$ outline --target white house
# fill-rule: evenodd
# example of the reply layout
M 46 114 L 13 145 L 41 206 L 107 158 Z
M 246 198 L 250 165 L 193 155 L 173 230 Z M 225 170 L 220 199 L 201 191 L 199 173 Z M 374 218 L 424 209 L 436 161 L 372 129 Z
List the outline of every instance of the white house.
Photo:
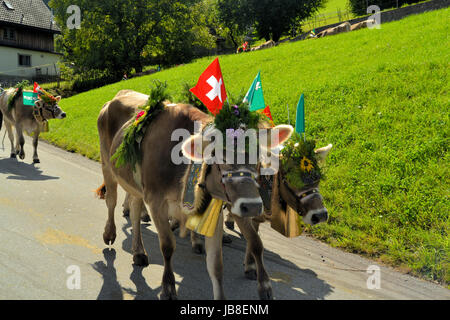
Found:
M 55 52 L 54 43 L 54 35 L 60 33 L 60 30 L 54 21 L 50 10 L 42 0 L 0 0 L 0 82 L 7 82 L 20 81 L 25 79 L 34 80 L 49 78 L 57 75 L 59 71 L 56 64 L 60 57 L 59 53 Z

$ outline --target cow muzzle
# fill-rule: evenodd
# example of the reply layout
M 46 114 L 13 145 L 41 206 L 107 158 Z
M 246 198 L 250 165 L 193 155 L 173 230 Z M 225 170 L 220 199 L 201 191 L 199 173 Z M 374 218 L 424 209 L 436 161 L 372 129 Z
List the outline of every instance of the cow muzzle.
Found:
M 328 221 L 328 212 L 326 208 L 322 208 L 320 209 L 310 210 L 303 218 L 303 222 L 307 224 L 314 225 L 324 222 Z
M 263 203 L 262 199 L 260 197 L 256 198 L 240 198 L 235 201 L 231 209 L 231 212 L 236 215 L 240 217 L 255 217 L 261 215 L 263 211 Z

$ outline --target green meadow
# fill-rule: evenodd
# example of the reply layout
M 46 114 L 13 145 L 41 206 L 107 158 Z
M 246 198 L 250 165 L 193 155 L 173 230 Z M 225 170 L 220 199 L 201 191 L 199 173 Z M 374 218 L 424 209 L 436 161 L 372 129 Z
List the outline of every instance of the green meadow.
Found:
M 293 121 L 298 97 L 304 92 L 306 113 L 306 135 L 316 139 L 319 147 L 332 143 L 334 147 L 329 156 L 325 170 L 326 180 L 321 183 L 321 191 L 330 214 L 329 223 L 307 228 L 309 234 L 333 246 L 369 257 L 379 262 L 448 286 L 449 282 L 449 151 L 449 77 L 450 57 L 448 24 L 450 13 L 447 9 L 411 16 L 399 21 L 381 25 L 381 29 L 365 29 L 335 36 L 284 44 L 268 50 L 219 57 L 228 94 L 236 96 L 247 90 L 256 74 L 260 70 L 266 103 L 270 106 L 276 123 L 288 123 L 287 106 Z M 174 101 L 178 101 L 183 82 L 194 83 L 214 57 L 209 57 L 151 75 L 120 82 L 64 99 L 59 105 L 69 114 L 66 120 L 51 120 L 50 131 L 43 138 L 61 147 L 99 161 L 99 150 L 96 120 L 101 107 L 121 89 L 132 89 L 146 93 L 155 78 L 167 82 Z

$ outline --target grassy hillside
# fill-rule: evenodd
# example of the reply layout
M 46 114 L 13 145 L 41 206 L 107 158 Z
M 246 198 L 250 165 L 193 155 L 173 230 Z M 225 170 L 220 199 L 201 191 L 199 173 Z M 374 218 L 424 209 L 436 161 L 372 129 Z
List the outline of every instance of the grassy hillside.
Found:
M 235 94 L 248 88 L 257 72 L 261 70 L 263 88 L 266 101 L 271 107 L 275 122 L 287 123 L 286 105 L 289 105 L 291 117 L 295 114 L 295 106 L 301 93 L 305 94 L 307 136 L 318 139 L 318 147 L 332 142 L 334 147 L 329 157 L 326 170 L 327 180 L 320 186 L 330 215 L 329 223 L 308 230 L 315 236 L 337 247 L 365 255 L 423 277 L 449 284 L 449 204 L 448 200 L 449 172 L 449 79 L 448 75 L 450 56 L 447 24 L 450 8 L 423 14 L 411 16 L 400 21 L 382 25 L 380 30 L 362 30 L 316 40 L 310 40 L 283 45 L 263 51 L 221 57 L 220 61 L 228 93 Z M 194 82 L 213 58 L 209 58 L 152 75 L 121 82 L 65 99 L 60 103 L 68 115 L 67 120 L 50 122 L 51 131 L 43 137 L 57 145 L 95 159 L 99 158 L 96 124 L 96 118 L 101 107 L 121 89 L 132 89 L 146 93 L 153 79 L 167 80 L 171 91 L 175 96 L 185 81 Z

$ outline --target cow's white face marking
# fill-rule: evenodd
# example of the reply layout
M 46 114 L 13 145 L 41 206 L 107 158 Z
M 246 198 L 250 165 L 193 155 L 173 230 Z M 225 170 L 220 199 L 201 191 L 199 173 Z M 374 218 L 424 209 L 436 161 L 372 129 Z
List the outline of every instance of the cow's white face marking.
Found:
M 323 212 L 323 209 L 315 209 L 313 210 L 309 210 L 306 215 L 302 217 L 303 222 L 310 225 L 314 225 L 315 223 L 312 222 L 312 218 L 314 214 L 317 214 Z M 320 222 L 324 222 L 326 221 L 322 221 Z
M 241 217 L 244 215 L 242 215 L 241 204 L 252 204 L 261 205 L 261 210 L 258 214 L 262 214 L 263 210 L 263 203 L 261 197 L 256 197 L 258 198 L 238 198 L 234 203 L 231 209 L 231 212 Z

